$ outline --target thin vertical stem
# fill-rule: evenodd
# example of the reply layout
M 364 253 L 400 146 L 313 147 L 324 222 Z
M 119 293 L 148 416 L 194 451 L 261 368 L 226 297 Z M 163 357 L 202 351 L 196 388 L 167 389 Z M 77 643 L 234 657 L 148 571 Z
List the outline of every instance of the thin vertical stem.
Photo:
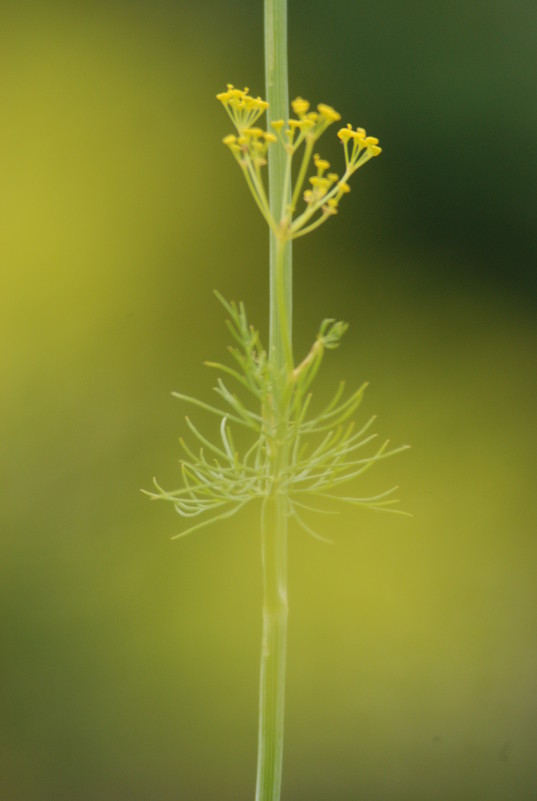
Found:
M 282 206 L 291 205 L 291 190 L 288 182 L 286 193 L 287 197 L 283 198 L 286 170 L 287 154 L 283 147 L 270 148 L 268 157 L 269 193 L 269 204 L 272 217 L 280 226 L 279 233 L 270 231 L 270 353 L 280 368 L 285 365 L 284 338 L 292 342 L 291 322 L 292 318 L 292 248 L 291 241 L 285 237 L 282 227 L 283 221 Z M 265 0 L 264 12 L 266 98 L 269 104 L 268 115 L 268 122 L 275 120 L 287 120 L 289 115 L 288 71 L 287 62 L 287 0 Z M 278 301 L 278 284 L 281 280 L 283 284 L 283 293 L 286 309 L 285 321 L 281 320 Z M 279 271 L 277 264 L 280 255 L 284 266 Z M 282 324 L 286 325 L 286 330 L 282 331 Z M 277 253 L 281 246 L 282 254 Z
M 264 594 L 259 706 L 259 721 L 256 801 L 280 801 L 283 746 L 287 626 L 287 499 L 280 489 L 279 478 L 287 466 L 288 450 L 286 443 L 287 411 L 283 392 L 276 390 L 272 408 L 274 437 L 268 479 L 269 493 L 263 504 L 262 521 L 262 561 Z M 291 202 L 291 182 L 285 180 L 287 155 L 283 147 L 274 147 L 269 150 L 269 208 L 278 229 L 270 231 L 270 359 L 273 363 L 275 380 L 283 387 L 293 366 L 292 345 L 292 251 L 287 229 L 286 208 Z M 264 0 L 266 98 L 269 104 L 268 121 L 288 119 L 287 22 L 287 0 Z
M 264 502 L 262 518 L 262 546 L 264 597 L 259 709 L 259 739 L 257 773 L 256 801 L 279 801 L 281 786 L 284 724 L 285 682 L 287 631 L 287 516 L 284 495 L 269 498 Z
M 281 349 L 281 361 L 285 370 L 285 374 L 289 375 L 293 369 L 293 359 L 291 337 L 291 321 L 290 314 L 292 313 L 291 300 L 288 293 L 286 275 L 289 265 L 287 254 L 288 247 L 290 249 L 291 243 L 279 239 L 276 244 L 275 253 L 275 265 L 274 265 L 276 281 L 275 294 L 275 303 L 277 307 L 274 317 L 278 320 L 280 334 L 279 349 Z

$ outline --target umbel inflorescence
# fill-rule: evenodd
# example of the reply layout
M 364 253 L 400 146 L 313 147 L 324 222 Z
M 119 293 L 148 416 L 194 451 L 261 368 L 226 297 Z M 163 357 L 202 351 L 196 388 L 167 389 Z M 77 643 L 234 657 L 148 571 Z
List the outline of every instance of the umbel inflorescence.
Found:
M 178 537 L 235 514 L 253 499 L 284 498 L 287 513 L 312 535 L 317 536 L 303 516 L 311 511 L 326 511 L 325 505 L 335 501 L 393 511 L 393 488 L 371 497 L 340 494 L 339 488 L 362 475 L 377 462 L 407 447 L 388 448 L 388 441 L 370 450 L 377 436 L 370 431 L 375 416 L 357 426 L 352 418 L 361 402 L 367 383 L 345 398 L 345 383 L 341 381 L 329 403 L 319 412 L 311 414 L 311 386 L 317 374 L 325 351 L 337 348 L 348 324 L 331 319 L 324 320 L 309 352 L 302 361 L 295 365 L 289 339 L 283 339 L 284 364 L 262 346 L 257 330 L 249 324 L 243 304 L 229 303 L 217 293 L 229 316 L 228 327 L 235 343 L 229 350 L 234 365 L 206 362 L 236 384 L 237 391 L 232 391 L 220 376 L 215 389 L 220 405 L 212 405 L 181 393 L 172 394 L 219 419 L 217 440 L 205 435 L 187 416 L 186 423 L 198 446 L 192 447 L 181 439 L 184 457 L 181 461 L 182 487 L 172 491 L 164 490 L 155 480 L 155 490 L 147 495 L 172 502 L 178 514 L 192 522 Z M 381 152 L 377 139 L 348 125 L 337 132 L 345 153 L 345 168 L 341 176 L 330 171 L 330 164 L 315 152 L 318 140 L 328 127 L 341 119 L 332 107 L 320 103 L 314 112 L 307 101 L 297 97 L 291 105 L 296 118 L 272 121 L 270 132 L 254 125 L 268 107 L 267 102 L 229 84 L 226 91 L 217 95 L 238 131 L 223 139 L 238 162 L 258 206 L 283 251 L 287 243 L 312 231 L 336 213 L 341 200 L 350 190 L 348 180 L 361 166 Z M 272 215 L 263 172 L 270 147 L 284 147 L 286 158 L 279 218 Z M 247 434 L 246 444 L 237 447 L 232 431 L 234 427 Z M 298 156 L 299 162 L 293 170 L 293 159 Z M 281 303 L 281 320 L 286 316 Z
M 310 103 L 298 96 L 290 105 L 296 117 L 288 120 L 272 120 L 269 131 L 253 126 L 268 108 L 268 103 L 260 98 L 250 97 L 248 88 L 241 90 L 229 84 L 226 91 L 218 94 L 217 98 L 227 111 L 237 131 L 225 137 L 223 141 L 228 146 L 241 168 L 253 197 L 271 229 L 283 239 L 295 239 L 312 231 L 337 212 L 340 199 L 350 191 L 349 178 L 365 163 L 382 152 L 377 138 L 368 136 L 363 128 L 353 129 L 350 124 L 337 132 L 344 147 L 345 169 L 341 176 L 330 170 L 330 163 L 315 152 L 316 143 L 329 126 L 341 119 L 341 115 L 327 104 L 319 104 L 316 111 L 310 110 Z M 280 219 L 275 219 L 270 211 L 262 168 L 267 165 L 267 150 L 273 146 L 283 147 L 286 154 L 286 166 Z M 291 192 L 294 158 L 300 162 L 296 179 Z M 313 160 L 314 173 L 307 177 Z

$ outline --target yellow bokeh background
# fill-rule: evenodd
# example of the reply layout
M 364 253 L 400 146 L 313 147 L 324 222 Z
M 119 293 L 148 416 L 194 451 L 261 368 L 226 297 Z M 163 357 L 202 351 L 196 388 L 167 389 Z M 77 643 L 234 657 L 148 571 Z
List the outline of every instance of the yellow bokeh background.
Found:
M 64 3 L 20 4 L 6 10 L 0 41 L 0 275 L 2 497 L 0 583 L 3 654 L 0 732 L 0 797 L 9 801 L 240 801 L 254 797 L 258 666 L 261 615 L 258 508 L 172 544 L 182 522 L 170 508 L 149 502 L 140 492 L 156 474 L 166 487 L 176 484 L 184 407 L 169 394 L 175 389 L 210 400 L 212 376 L 201 361 L 225 358 L 227 331 L 212 289 L 245 302 L 251 319 L 267 331 L 267 232 L 222 141 L 229 123 L 213 97 L 230 80 L 262 93 L 262 9 L 243 0 L 228 4 Z M 353 510 L 315 524 L 336 543 L 327 547 L 292 528 L 290 539 L 290 629 L 283 801 L 468 801 L 531 801 L 537 794 L 536 518 L 532 488 L 537 464 L 536 401 L 535 251 L 530 253 L 534 166 L 512 152 L 496 122 L 511 102 L 518 144 L 528 141 L 537 109 L 511 99 L 524 96 L 526 5 L 511 26 L 502 27 L 501 5 L 482 22 L 482 0 L 469 10 L 458 4 L 425 16 L 419 3 L 389 4 L 381 21 L 370 4 L 291 4 L 291 91 L 328 103 L 381 138 L 385 153 L 359 175 L 337 218 L 295 248 L 295 348 L 305 353 L 322 317 L 348 319 L 352 326 L 341 349 L 327 355 L 317 390 L 322 396 L 344 376 L 351 386 L 370 381 L 362 415 L 378 414 L 378 432 L 413 449 L 370 472 L 365 489 L 383 489 L 395 482 L 409 518 Z M 505 63 L 511 66 L 504 83 L 491 84 Z M 336 167 L 337 145 L 325 145 Z

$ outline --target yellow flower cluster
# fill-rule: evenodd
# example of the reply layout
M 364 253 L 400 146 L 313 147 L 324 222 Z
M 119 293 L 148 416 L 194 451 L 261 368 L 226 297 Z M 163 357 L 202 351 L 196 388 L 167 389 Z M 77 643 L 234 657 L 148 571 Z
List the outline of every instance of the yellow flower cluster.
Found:
M 240 90 L 229 84 L 226 91 L 217 95 L 217 99 L 223 104 L 237 130 L 237 135 L 231 133 L 222 140 L 230 149 L 243 171 L 244 176 L 257 204 L 270 227 L 279 236 L 295 238 L 311 232 L 337 211 L 340 199 L 351 190 L 347 179 L 369 159 L 380 154 L 381 150 L 375 137 L 367 136 L 364 128 L 353 130 L 351 124 L 337 132 L 345 151 L 345 171 L 341 179 L 335 172 L 329 172 L 330 163 L 314 152 L 315 143 L 328 127 L 341 119 L 341 115 L 330 106 L 321 103 L 312 112 L 308 100 L 298 97 L 290 103 L 296 118 L 271 121 L 272 131 L 265 131 L 253 125 L 270 105 L 264 100 L 250 96 L 248 88 Z M 282 219 L 274 219 L 270 209 L 261 168 L 267 164 L 267 153 L 269 146 L 278 142 L 285 149 L 287 160 L 282 197 Z M 302 151 L 300 166 L 293 181 L 292 159 L 298 150 Z M 317 173 L 309 179 L 310 188 L 304 189 L 312 158 Z M 294 215 L 301 196 L 305 203 L 305 209 Z M 292 202 L 285 201 L 288 196 Z
M 309 111 L 311 103 L 298 96 L 291 104 L 292 109 L 298 118 L 288 120 L 285 130 L 286 139 L 283 144 L 288 152 L 295 151 L 305 139 L 313 142 L 319 138 L 329 125 L 341 119 L 340 115 L 331 107 L 325 104 L 319 104 L 316 111 Z M 276 120 L 271 123 L 272 128 L 280 135 L 286 124 L 284 120 Z
M 272 133 L 264 131 L 260 128 L 254 127 L 252 128 L 246 128 L 237 136 L 230 134 L 223 139 L 223 143 L 227 145 L 233 153 L 239 160 L 246 159 L 250 159 L 255 168 L 267 165 L 266 154 L 269 145 L 277 141 L 277 137 Z
M 314 163 L 317 169 L 317 174 L 308 179 L 313 189 L 308 189 L 303 193 L 304 200 L 308 206 L 320 206 L 324 215 L 331 215 L 337 213 L 337 207 L 342 196 L 350 191 L 350 186 L 343 180 L 340 181 L 338 175 L 334 173 L 325 173 L 330 167 L 330 163 L 316 154 L 314 156 Z M 336 193 L 330 193 L 335 184 L 337 186 Z
M 317 112 L 309 112 L 310 102 L 298 96 L 291 104 L 293 111 L 301 121 L 308 121 L 314 124 L 323 121 L 330 123 L 335 122 L 341 119 L 341 115 L 331 107 L 325 104 L 319 104 L 317 107 Z
M 362 128 L 358 128 L 354 131 L 350 123 L 346 127 L 338 131 L 338 136 L 344 145 L 345 154 L 345 158 L 347 169 L 353 172 L 371 158 L 379 155 L 383 151 L 378 145 L 379 140 L 375 137 L 365 135 L 366 131 Z M 352 149 L 349 154 L 349 143 L 352 139 Z
M 228 113 L 239 133 L 241 133 L 246 129 L 250 128 L 269 106 L 267 102 L 263 100 L 259 97 L 255 98 L 249 95 L 249 90 L 247 87 L 243 90 L 236 89 L 232 84 L 228 84 L 226 91 L 217 95 L 217 99 L 222 103 Z

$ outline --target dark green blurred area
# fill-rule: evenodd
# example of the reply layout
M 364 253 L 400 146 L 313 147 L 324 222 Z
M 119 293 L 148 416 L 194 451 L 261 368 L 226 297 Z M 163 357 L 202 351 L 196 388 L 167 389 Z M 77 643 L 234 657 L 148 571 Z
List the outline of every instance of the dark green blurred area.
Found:
M 267 330 L 267 235 L 230 155 L 221 144 L 229 123 L 213 97 L 229 80 L 263 94 L 262 2 L 4 4 L 0 43 L 0 247 L 3 392 L 1 398 L 2 485 L 0 582 L 2 637 L 0 741 L 0 798 L 10 801 L 244 801 L 254 796 L 261 596 L 257 510 L 173 544 L 181 519 L 139 494 L 155 474 L 170 488 L 178 481 L 179 443 L 185 410 L 169 393 L 176 389 L 210 399 L 211 375 L 200 362 L 225 357 L 224 317 L 210 290 L 245 301 L 251 318 Z M 338 218 L 295 247 L 296 354 L 306 351 L 323 316 L 351 321 L 343 349 L 327 357 L 318 392 L 327 394 L 340 378 L 372 382 L 362 415 L 379 414 L 378 433 L 414 449 L 371 472 L 366 489 L 401 484 L 400 497 L 414 519 L 360 512 L 318 521 L 317 528 L 337 541 L 329 548 L 292 529 L 290 548 L 290 649 L 283 801 L 532 801 L 537 797 L 536 452 L 536 196 L 535 5 L 531 3 L 290 2 L 291 92 L 335 106 L 346 119 L 380 137 L 384 155 L 359 173 Z M 323 149 L 336 166 L 340 153 L 328 134 Z

